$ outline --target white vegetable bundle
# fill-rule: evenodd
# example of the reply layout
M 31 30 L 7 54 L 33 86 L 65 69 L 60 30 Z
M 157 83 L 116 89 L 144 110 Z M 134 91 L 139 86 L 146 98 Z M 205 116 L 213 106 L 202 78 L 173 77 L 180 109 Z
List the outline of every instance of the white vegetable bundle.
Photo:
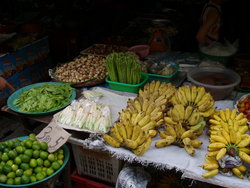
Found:
M 107 132 L 108 128 L 112 125 L 111 123 L 110 110 L 108 106 L 100 104 L 98 104 L 94 102 L 89 100 L 83 99 L 84 100 L 75 101 L 70 105 L 60 112 L 55 115 L 54 116 L 54 120 L 59 123 L 66 126 L 74 127 L 80 129 L 86 129 L 99 132 Z

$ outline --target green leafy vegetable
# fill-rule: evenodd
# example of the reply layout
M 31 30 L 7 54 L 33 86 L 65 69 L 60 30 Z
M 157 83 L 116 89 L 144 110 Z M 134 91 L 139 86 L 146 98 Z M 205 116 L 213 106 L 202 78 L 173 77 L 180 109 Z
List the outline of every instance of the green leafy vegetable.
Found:
M 105 65 L 109 75 L 110 80 L 112 81 L 131 84 L 136 84 L 140 83 L 141 75 L 141 66 L 138 59 L 134 54 L 128 53 L 111 53 L 106 57 L 105 61 Z
M 25 91 L 14 101 L 14 105 L 18 107 L 21 112 L 29 112 L 33 113 L 38 112 L 46 112 L 58 109 L 69 103 L 72 95 L 72 92 L 73 88 L 68 84 L 53 84 L 47 83 L 49 84 L 44 84 L 39 87 L 30 89 L 30 90 Z

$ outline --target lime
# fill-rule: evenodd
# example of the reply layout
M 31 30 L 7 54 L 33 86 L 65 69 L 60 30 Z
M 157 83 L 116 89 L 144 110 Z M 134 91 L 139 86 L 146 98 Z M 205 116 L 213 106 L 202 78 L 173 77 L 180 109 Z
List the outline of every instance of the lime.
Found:
M 32 148 L 33 144 L 32 140 L 28 139 L 24 141 L 24 146 L 29 149 L 30 148 Z
M 9 149 L 10 147 L 10 149 L 14 147 L 14 142 L 13 141 L 10 141 L 6 142 L 6 143 L 8 147 Z
M 43 174 L 44 178 L 48 175 L 46 173 L 47 169 L 41 172 Z
M 58 154 L 57 157 L 58 160 L 63 160 L 64 159 L 64 155 L 62 154 Z
M 14 146 L 12 147 L 18 147 L 16 146 L 20 145 L 20 143 L 21 141 L 17 139 L 13 139 L 12 142 L 13 140 Z
M 17 177 L 21 177 L 22 176 L 24 171 L 21 169 L 17 169 L 16 171 L 16 175 Z
M 3 173 L 3 166 L 5 165 L 1 164 L 0 165 L 0 174 Z
M 54 169 L 50 168 L 47 168 L 46 172 L 47 176 L 49 176 L 53 174 L 54 173 Z
M 55 155 L 53 154 L 49 154 L 48 156 L 48 160 L 52 162 L 55 161 Z
M 36 140 L 32 142 L 34 143 L 32 144 L 39 145 L 40 147 L 40 142 Z
M 24 152 L 24 154 L 30 157 L 34 156 L 33 155 L 33 150 L 31 149 L 26 149 Z
M 32 149 L 35 150 L 40 150 L 40 144 L 35 144 L 33 143 Z
M 40 154 L 40 158 L 43 158 L 41 159 L 46 160 L 48 157 L 48 152 L 46 151 L 41 151 Z
M 37 181 L 36 176 L 32 175 L 31 177 L 30 175 L 30 182 L 34 183 L 35 182 Z
M 37 180 L 41 180 L 45 178 L 44 174 L 41 172 L 36 174 L 36 178 Z
M 45 142 L 41 142 L 40 145 L 41 149 L 45 151 L 47 151 L 48 147 L 47 143 Z
M 6 184 L 11 185 L 15 184 L 14 183 L 14 179 L 13 178 L 9 178 L 8 180 L 7 178 Z
M 33 172 L 33 169 L 29 168 L 30 169 L 25 170 L 23 174 L 29 176 L 31 176 Z
M 17 146 L 15 149 L 18 154 L 20 154 L 24 152 L 24 147 L 20 145 L 21 146 Z
M 3 171 L 6 175 L 7 174 L 12 171 L 12 170 L 11 166 L 7 165 L 4 165 L 3 167 Z
M 58 161 L 54 161 L 51 166 L 54 170 L 58 170 L 61 166 Z
M 25 175 L 22 175 L 21 179 L 21 183 L 23 184 L 27 184 L 31 181 L 30 180 L 29 176 Z
M 24 154 L 21 156 L 22 163 L 23 162 L 28 163 L 30 161 L 30 157 Z
M 14 184 L 17 185 L 21 184 L 21 177 L 16 177 L 14 180 Z
M 15 163 L 11 160 L 8 160 L 6 163 L 7 165 L 11 166 Z
M 13 172 L 9 172 L 7 175 L 8 178 L 15 178 L 16 177 L 15 172 L 11 171 Z
M 64 161 L 60 159 L 61 160 L 57 160 L 60 165 L 63 165 Z
M 5 183 L 7 180 L 7 176 L 3 174 L 0 174 L 0 183 Z
M 8 155 L 10 159 L 14 159 L 17 155 L 17 152 L 14 150 L 12 150 L 8 152 Z
M 11 166 L 11 167 L 14 172 L 18 169 L 18 165 L 14 164 Z
M 5 162 L 9 160 L 9 157 L 7 153 L 3 153 L 1 158 L 3 162 L 4 160 Z
M 5 147 L 6 146 L 2 143 L 0 143 L 0 151 L 3 151 Z
M 30 168 L 28 163 L 21 163 L 20 167 L 21 169 L 26 170 Z
M 29 136 L 30 139 L 36 139 L 36 134 L 34 133 L 30 133 Z
M 59 149 L 58 152 L 58 154 L 64 154 L 64 153 L 63 149 Z
M 21 157 L 17 156 L 16 158 L 15 156 L 14 163 L 18 165 L 22 163 Z
M 45 160 L 43 164 L 45 167 L 50 167 L 51 163 L 49 160 Z
M 8 153 L 10 150 L 11 152 L 11 149 L 6 147 L 7 148 L 4 148 L 3 152 Z
M 38 166 L 42 166 L 43 164 L 43 159 L 39 158 L 37 160 L 37 164 Z
M 37 166 L 37 162 L 36 159 L 32 158 L 30 161 L 30 163 L 29 163 L 31 168 L 35 168 Z
M 34 171 L 36 173 L 42 172 L 42 167 L 39 166 L 35 168 Z
M 33 158 L 37 158 L 36 159 L 40 157 L 40 151 L 38 150 L 34 150 L 33 153 Z

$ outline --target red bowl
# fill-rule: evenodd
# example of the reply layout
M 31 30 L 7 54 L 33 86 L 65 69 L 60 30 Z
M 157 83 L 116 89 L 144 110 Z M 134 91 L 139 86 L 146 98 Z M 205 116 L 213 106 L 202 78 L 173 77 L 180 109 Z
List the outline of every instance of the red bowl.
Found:
M 150 50 L 150 46 L 148 45 L 135 45 L 137 46 L 133 46 L 128 49 L 128 51 L 133 52 L 139 56 L 140 58 L 141 59 L 142 59 L 149 55 Z

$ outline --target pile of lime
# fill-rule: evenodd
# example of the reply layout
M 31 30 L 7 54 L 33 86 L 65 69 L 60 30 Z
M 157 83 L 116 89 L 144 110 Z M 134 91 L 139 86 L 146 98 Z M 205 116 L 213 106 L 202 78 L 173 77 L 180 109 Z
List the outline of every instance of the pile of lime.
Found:
M 32 133 L 25 140 L 21 141 L 17 139 L 12 139 L 12 140 L 0 143 L 0 183 L 11 185 L 15 185 L 33 183 L 37 181 L 41 180 L 53 174 L 62 166 L 64 157 L 64 150 L 60 149 L 53 153 L 47 153 L 48 146 L 46 142 L 37 142 L 36 135 Z

